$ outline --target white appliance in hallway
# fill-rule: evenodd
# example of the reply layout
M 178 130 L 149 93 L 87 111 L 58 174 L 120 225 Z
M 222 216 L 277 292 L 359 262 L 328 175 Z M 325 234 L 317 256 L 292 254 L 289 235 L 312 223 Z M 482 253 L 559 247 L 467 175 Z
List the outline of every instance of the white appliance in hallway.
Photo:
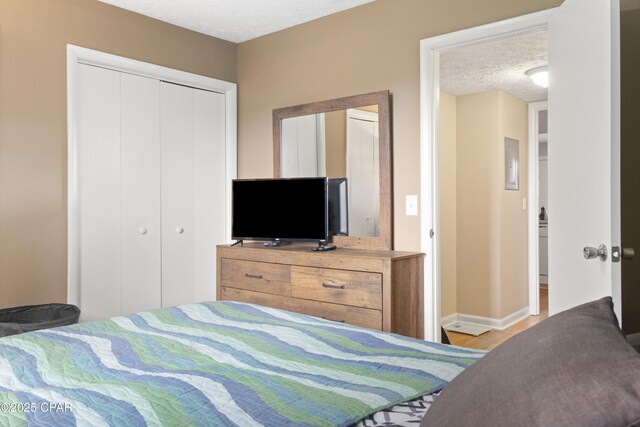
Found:
M 539 284 L 544 287 L 548 287 L 548 228 L 547 221 L 540 221 L 539 228 Z
M 539 255 L 539 284 L 542 286 L 548 286 L 549 281 L 548 266 L 548 217 L 549 213 L 548 194 L 548 109 L 538 111 L 538 211 L 539 243 L 538 247 Z

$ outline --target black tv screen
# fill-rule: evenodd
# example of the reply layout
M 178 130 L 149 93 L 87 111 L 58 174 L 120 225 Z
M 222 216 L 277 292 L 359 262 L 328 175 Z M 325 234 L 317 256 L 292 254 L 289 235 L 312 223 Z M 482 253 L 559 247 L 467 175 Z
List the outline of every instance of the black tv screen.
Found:
M 232 240 L 274 240 L 297 241 L 326 241 L 328 237 L 328 178 L 299 178 L 236 180 L 232 181 Z

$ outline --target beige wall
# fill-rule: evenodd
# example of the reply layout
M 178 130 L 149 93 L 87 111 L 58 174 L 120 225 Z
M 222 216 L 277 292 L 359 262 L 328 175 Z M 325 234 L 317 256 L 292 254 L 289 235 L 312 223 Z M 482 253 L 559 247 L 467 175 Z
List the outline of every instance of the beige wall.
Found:
M 522 205 L 527 189 L 527 152 L 528 116 L 526 103 L 504 92 L 495 90 L 481 93 L 456 97 L 441 93 L 440 109 L 441 142 L 440 151 L 440 170 L 442 254 L 442 316 L 457 313 L 500 319 L 528 306 L 527 267 L 527 217 Z M 504 137 L 520 140 L 520 191 L 505 190 Z M 450 142 L 455 128 L 455 146 Z M 450 258 L 455 244 L 455 262 Z M 455 202 L 451 196 L 450 192 L 455 192 Z M 456 215 L 454 219 L 447 215 Z
M 69 43 L 228 81 L 236 82 L 236 45 L 148 18 L 93 0 L 0 0 L 0 307 L 66 300 L 67 233 L 66 193 L 66 44 Z
M 499 180 L 502 176 L 500 172 L 498 114 L 499 116 L 499 99 L 497 90 L 482 93 L 457 97 L 457 245 L 458 313 L 490 317 L 498 317 L 500 302 L 500 260 L 496 254 L 500 254 L 500 194 L 504 189 L 504 184 Z
M 526 1 L 494 0 L 481 1 L 473 0 L 379 0 L 359 7 L 240 44 L 238 50 L 239 114 L 239 177 L 272 177 L 272 109 L 282 107 L 387 89 L 392 93 L 392 119 L 394 194 L 394 238 L 396 250 L 420 250 L 420 224 L 418 216 L 407 217 L 404 213 L 405 195 L 419 194 L 420 188 L 420 132 L 419 41 L 425 38 L 520 15 L 559 5 L 562 0 L 530 0 Z
M 405 194 L 419 194 L 419 40 L 424 38 L 557 6 L 562 0 L 535 0 L 515 2 L 508 0 L 453 0 L 381 0 L 248 42 L 238 46 L 148 18 L 93 0 L 0 0 L 0 307 L 66 300 L 66 58 L 65 45 L 69 43 L 203 75 L 239 83 L 239 173 L 241 177 L 272 176 L 271 112 L 275 108 L 386 89 L 392 93 L 395 224 L 396 249 L 416 250 L 420 248 L 419 217 L 405 217 L 403 211 Z
M 500 159 L 504 159 L 504 137 L 515 139 L 519 141 L 520 186 L 518 191 L 510 190 L 504 190 L 504 161 L 501 161 L 500 176 L 501 194 L 500 231 L 500 281 L 501 285 L 500 294 L 500 309 L 498 317 L 502 318 L 528 306 L 528 236 L 527 213 L 523 208 L 523 199 L 527 197 L 528 179 L 528 107 L 527 103 L 504 92 L 499 92 L 499 139 Z M 535 205 L 533 209 L 538 210 Z
M 441 258 L 441 316 L 444 317 L 457 312 L 457 196 L 456 127 L 456 112 L 457 106 L 456 97 L 444 92 L 440 92 L 439 114 L 439 164 L 440 206 Z
M 344 110 L 325 113 L 326 165 L 326 172 L 328 177 L 333 178 L 341 178 L 346 177 L 346 115 Z

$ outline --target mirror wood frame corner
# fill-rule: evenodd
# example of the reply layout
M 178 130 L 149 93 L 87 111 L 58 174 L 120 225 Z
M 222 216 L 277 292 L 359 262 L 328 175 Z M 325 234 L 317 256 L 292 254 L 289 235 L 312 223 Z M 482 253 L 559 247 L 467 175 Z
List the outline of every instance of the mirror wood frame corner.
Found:
M 281 108 L 273 110 L 273 136 L 274 146 L 273 150 L 274 178 L 281 178 L 281 124 L 283 119 L 374 105 L 378 105 L 379 178 L 379 205 L 380 210 L 379 223 L 379 234 L 375 236 L 333 236 L 332 240 L 337 246 L 347 248 L 374 249 L 393 250 L 392 225 L 392 188 L 391 155 L 390 97 L 389 90 L 369 93 Z

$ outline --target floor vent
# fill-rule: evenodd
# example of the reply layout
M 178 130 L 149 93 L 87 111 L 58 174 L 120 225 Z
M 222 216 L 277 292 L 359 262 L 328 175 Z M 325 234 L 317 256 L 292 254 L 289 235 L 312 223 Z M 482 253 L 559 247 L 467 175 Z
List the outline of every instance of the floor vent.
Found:
M 480 325 L 461 322 L 458 322 L 444 328 L 446 331 L 450 331 L 474 336 L 478 336 L 487 332 L 491 330 L 492 328 Z

